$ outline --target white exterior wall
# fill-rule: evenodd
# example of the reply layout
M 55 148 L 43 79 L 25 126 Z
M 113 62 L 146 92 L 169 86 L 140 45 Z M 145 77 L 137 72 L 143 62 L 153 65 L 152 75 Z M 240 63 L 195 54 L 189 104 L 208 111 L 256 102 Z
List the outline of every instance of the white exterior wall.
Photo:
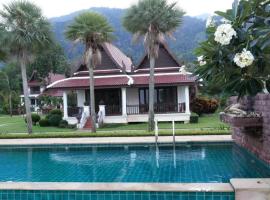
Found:
M 139 89 L 137 88 L 127 88 L 127 105 L 139 105 Z
M 180 103 L 184 103 L 186 99 L 185 98 L 185 86 L 177 86 L 177 98 L 178 96 L 177 100 L 178 104 Z
M 64 91 L 63 94 L 63 119 L 68 119 L 68 102 L 67 95 L 67 91 Z
M 85 90 L 76 90 L 77 96 L 77 106 L 79 107 L 83 107 L 85 102 Z

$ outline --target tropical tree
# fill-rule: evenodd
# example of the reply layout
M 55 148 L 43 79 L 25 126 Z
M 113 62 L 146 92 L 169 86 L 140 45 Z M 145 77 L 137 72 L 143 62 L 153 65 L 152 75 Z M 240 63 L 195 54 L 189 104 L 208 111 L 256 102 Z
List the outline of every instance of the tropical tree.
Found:
M 0 92 L 0 94 L 1 92 L 3 97 L 7 95 L 9 107 L 9 113 L 12 118 L 12 93 L 13 93 L 15 92 L 11 90 L 9 77 L 8 77 L 6 73 L 2 71 L 0 71 L 0 86 L 1 85 L 5 87 L 1 88 Z M 1 84 L 2 81 L 3 84 Z
M 158 56 L 159 48 L 160 43 L 163 43 L 166 35 L 172 38 L 173 31 L 181 24 L 184 13 L 182 10 L 176 7 L 176 3 L 169 4 L 166 0 L 140 0 L 137 5 L 131 6 L 126 13 L 123 20 L 123 24 L 126 29 L 134 35 L 134 40 L 138 41 L 139 38 L 144 37 L 144 43 L 146 51 L 150 60 L 150 66 L 149 89 L 149 131 L 154 131 L 154 74 L 155 60 Z
M 196 54 L 199 56 L 198 59 L 196 72 L 201 80 L 202 79 L 207 86 L 219 88 L 219 91 L 225 94 L 238 95 L 239 99 L 246 95 L 253 96 L 260 92 L 266 91 L 270 92 L 270 20 L 270 11 L 269 0 L 243 0 L 239 1 L 235 0 L 231 9 L 224 12 L 218 11 L 216 13 L 218 17 L 208 20 L 207 27 L 207 33 L 208 37 L 206 41 L 202 42 L 196 50 Z
M 65 33 L 66 38 L 74 42 L 74 44 L 78 43 L 82 43 L 85 47 L 83 59 L 85 64 L 89 70 L 90 102 L 90 111 L 92 126 L 92 132 L 96 132 L 96 118 L 95 107 L 94 84 L 94 69 L 101 61 L 101 53 L 99 49 L 101 45 L 105 42 L 109 42 L 112 40 L 112 36 L 113 30 L 106 19 L 106 18 L 99 14 L 91 12 L 85 12 L 75 18 L 74 22 L 70 25 L 68 27 Z
M 3 27 L 7 33 L 5 39 L 6 44 L 9 48 L 9 52 L 11 56 L 15 58 L 20 65 L 23 85 L 23 91 L 25 100 L 25 104 L 27 124 L 28 133 L 31 134 L 32 132 L 32 123 L 30 107 L 30 103 L 28 89 L 26 70 L 26 67 L 31 61 L 35 55 L 36 52 L 49 44 L 51 40 L 51 36 L 50 25 L 46 18 L 44 18 L 42 14 L 41 9 L 34 4 L 27 1 L 22 0 L 18 1 L 14 1 L 6 5 L 3 5 L 3 9 L 0 13 L 2 19 L 1 23 L 1 27 Z
M 37 52 L 36 58 L 34 60 L 28 67 L 28 75 L 30 75 L 31 76 L 34 71 L 36 71 L 39 78 L 43 81 L 48 77 L 49 73 L 54 73 L 65 74 L 68 70 L 69 64 L 62 48 L 59 44 L 53 43 L 44 51 L 44 50 Z

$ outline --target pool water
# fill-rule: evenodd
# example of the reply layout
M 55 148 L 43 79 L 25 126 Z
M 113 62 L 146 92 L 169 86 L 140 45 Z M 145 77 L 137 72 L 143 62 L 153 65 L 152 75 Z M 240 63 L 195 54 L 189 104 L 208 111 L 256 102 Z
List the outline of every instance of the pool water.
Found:
M 154 145 L 109 145 L 103 146 L 83 145 L 75 146 L 65 145 L 61 146 L 27 147 L 0 147 L 0 181 L 52 182 L 168 182 L 229 182 L 230 178 L 270 178 L 270 168 L 240 147 L 232 143 L 212 144 L 206 144 L 194 143 L 192 144 L 178 144 L 174 147 L 172 144 Z

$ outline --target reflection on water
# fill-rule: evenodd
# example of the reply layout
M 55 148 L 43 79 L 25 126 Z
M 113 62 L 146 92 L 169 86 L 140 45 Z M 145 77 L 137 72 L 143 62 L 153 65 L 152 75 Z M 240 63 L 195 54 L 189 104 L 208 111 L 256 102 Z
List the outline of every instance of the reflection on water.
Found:
M 228 182 L 230 178 L 241 178 L 270 177 L 270 170 L 236 145 L 188 145 L 157 145 L 134 146 L 125 145 L 123 146 L 90 146 L 80 147 L 68 146 L 48 148 L 0 148 L 0 181 L 59 181 L 70 182 L 74 181 L 79 182 Z

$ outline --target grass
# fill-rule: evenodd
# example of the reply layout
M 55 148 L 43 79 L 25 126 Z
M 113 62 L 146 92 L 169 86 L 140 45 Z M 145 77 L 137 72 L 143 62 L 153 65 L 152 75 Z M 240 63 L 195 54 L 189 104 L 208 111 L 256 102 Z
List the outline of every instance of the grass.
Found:
M 0 139 L 11 139 L 42 138 L 72 138 L 93 137 L 126 137 L 147 136 L 154 136 L 154 133 L 150 133 L 144 130 L 142 131 L 98 131 L 97 133 L 83 132 L 61 132 L 41 133 L 37 133 L 29 135 L 30 134 L 23 133 L 17 134 L 19 133 L 9 134 L 0 134 Z M 191 130 L 193 131 L 187 130 L 180 130 L 182 131 L 177 130 L 176 135 L 180 136 L 201 135 L 228 135 L 231 133 L 227 130 L 196 130 L 198 131 Z M 170 136 L 172 135 L 171 131 L 167 130 L 163 130 L 158 134 L 161 136 Z
M 72 129 L 66 129 L 55 127 L 47 127 L 33 126 L 34 134 L 30 135 L 26 134 L 26 125 L 23 118 L 20 116 L 8 117 L 10 116 L 0 116 L 0 139 L 9 138 L 60 138 L 83 137 L 113 137 L 117 136 L 121 137 L 128 136 L 130 137 L 135 136 L 152 136 L 155 134 L 147 132 L 147 123 L 127 124 L 108 124 L 101 128 L 95 133 L 77 131 Z M 220 122 L 218 114 L 214 114 L 207 116 L 201 117 L 198 124 L 190 124 L 176 123 L 176 135 L 215 135 L 219 134 L 221 135 L 230 134 L 230 130 L 228 126 L 224 123 Z M 172 135 L 171 123 L 159 123 L 159 135 Z
M 4 116 L 0 116 L 0 133 L 26 133 L 27 131 L 26 124 L 23 117 L 21 116 L 15 116 L 11 117 L 6 115 Z M 55 127 L 41 127 L 37 125 L 38 126 L 33 126 L 33 132 L 37 133 L 56 132 L 64 132 L 62 131 L 68 132 L 73 131 L 75 130 L 70 129 L 66 129 Z
M 214 114 L 205 116 L 199 118 L 199 123 L 195 124 L 191 124 L 191 123 L 186 124 L 178 122 L 175 124 L 175 128 L 178 129 L 220 129 L 220 130 L 224 129 L 228 129 L 229 127 L 228 125 L 220 121 L 218 112 Z M 147 130 L 147 123 L 138 123 L 136 124 L 110 124 L 106 125 L 102 128 L 100 130 Z M 158 124 L 160 130 L 161 129 L 171 129 L 173 124 L 165 122 L 163 124 L 162 122 Z

